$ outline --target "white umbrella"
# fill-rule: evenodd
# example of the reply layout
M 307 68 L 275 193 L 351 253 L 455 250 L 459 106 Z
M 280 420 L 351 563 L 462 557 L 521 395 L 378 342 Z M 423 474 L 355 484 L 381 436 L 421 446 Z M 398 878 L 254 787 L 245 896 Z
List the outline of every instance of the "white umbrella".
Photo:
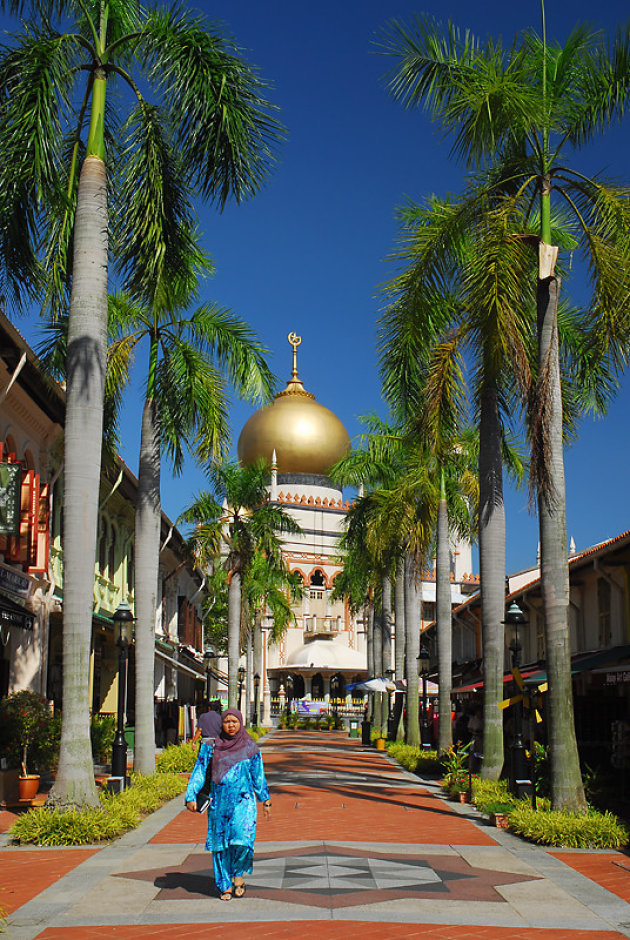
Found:
M 346 689 L 351 690 L 374 692 L 383 692 L 394 691 L 395 687 L 393 683 L 381 678 L 373 678 L 354 684 L 346 685 Z

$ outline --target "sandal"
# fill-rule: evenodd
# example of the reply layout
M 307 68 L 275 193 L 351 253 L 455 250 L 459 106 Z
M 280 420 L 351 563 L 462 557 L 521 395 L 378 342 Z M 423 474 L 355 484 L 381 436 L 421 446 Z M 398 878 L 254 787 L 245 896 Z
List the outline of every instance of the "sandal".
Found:
M 246 890 L 246 886 L 243 882 L 242 884 L 238 884 L 234 886 L 234 894 L 235 898 L 239 899 L 245 896 Z
M 232 890 L 224 892 L 220 895 L 220 900 L 223 901 L 228 901 L 232 899 Z

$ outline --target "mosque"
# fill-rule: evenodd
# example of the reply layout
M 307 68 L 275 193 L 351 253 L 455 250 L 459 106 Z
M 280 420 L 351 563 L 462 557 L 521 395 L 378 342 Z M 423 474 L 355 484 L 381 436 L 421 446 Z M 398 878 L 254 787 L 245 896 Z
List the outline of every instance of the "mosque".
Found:
M 277 645 L 269 645 L 263 620 L 262 700 L 264 721 L 284 703 L 287 693 L 293 699 L 309 699 L 328 703 L 332 697 L 346 697 L 345 684 L 368 678 L 366 640 L 362 621 L 351 613 L 345 600 L 330 600 L 334 582 L 343 569 L 338 544 L 350 503 L 327 475 L 329 468 L 350 450 L 349 434 L 339 418 L 306 390 L 298 374 L 297 353 L 302 338 L 291 332 L 288 339 L 293 351 L 292 373 L 285 389 L 276 395 L 273 402 L 254 413 L 243 427 L 238 442 L 238 459 L 245 466 L 261 457 L 271 463 L 269 500 L 290 511 L 301 529 L 301 533 L 285 536 L 284 555 L 290 570 L 299 573 L 304 585 L 304 596 L 294 607 L 295 621 Z M 471 546 L 459 543 L 452 551 L 453 603 L 463 599 L 456 589 L 456 582 L 462 580 L 464 571 L 472 571 Z M 427 582 L 424 586 L 425 614 L 430 614 L 435 598 L 435 585 Z

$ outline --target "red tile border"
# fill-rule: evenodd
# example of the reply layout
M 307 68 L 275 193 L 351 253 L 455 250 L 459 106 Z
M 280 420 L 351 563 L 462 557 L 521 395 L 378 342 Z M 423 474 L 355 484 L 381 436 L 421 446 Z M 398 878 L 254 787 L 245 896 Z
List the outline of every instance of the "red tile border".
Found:
M 2 876 L 0 882 L 0 905 L 9 915 L 100 850 L 91 848 L 70 848 L 61 850 L 5 850 L 0 855 L 2 866 Z

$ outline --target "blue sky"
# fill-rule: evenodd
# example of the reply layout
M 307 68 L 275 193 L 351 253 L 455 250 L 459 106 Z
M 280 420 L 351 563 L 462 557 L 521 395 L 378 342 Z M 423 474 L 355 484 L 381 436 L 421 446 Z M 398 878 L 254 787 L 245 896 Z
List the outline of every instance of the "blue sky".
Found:
M 205 246 L 216 263 L 216 275 L 202 285 L 202 297 L 229 307 L 252 324 L 272 353 L 271 363 L 282 388 L 292 366 L 286 335 L 293 330 L 302 336 L 298 366 L 306 388 L 343 420 L 351 436 L 358 432 L 357 414 L 383 410 L 375 353 L 376 322 L 381 305 L 377 287 L 395 271 L 387 259 L 395 244 L 397 227 L 393 211 L 406 200 L 459 190 L 463 173 L 423 111 L 406 111 L 389 99 L 382 80 L 388 61 L 374 53 L 373 39 L 381 26 L 394 16 L 408 22 L 414 12 L 424 12 L 482 35 L 501 35 L 507 44 L 521 28 L 539 28 L 540 3 L 475 2 L 417 3 L 406 0 L 320 0 L 217 0 L 195 4 L 211 19 L 222 23 L 273 88 L 270 94 L 289 133 L 273 176 L 259 197 L 240 207 L 229 206 L 222 214 L 200 205 L 200 221 Z M 581 549 L 629 528 L 626 462 L 630 459 L 625 420 L 630 394 L 625 386 L 604 421 L 583 423 L 578 443 L 566 451 L 568 534 Z M 538 540 L 536 519 L 527 510 L 527 493 L 508 490 L 506 500 L 508 534 L 508 568 L 513 571 L 534 564 Z M 569 6 L 556 0 L 547 9 L 548 36 L 563 40 L 573 23 L 586 21 L 609 32 L 627 16 L 627 7 L 616 0 L 598 6 L 579 0 Z M 583 170 L 628 178 L 630 123 L 611 130 L 604 140 L 572 160 Z M 166 466 L 163 475 L 163 507 L 173 519 L 204 484 L 203 473 L 190 467 L 175 481 Z M 142 389 L 136 388 L 126 406 L 122 454 L 133 471 L 137 470 Z M 237 402 L 231 411 L 234 442 L 252 407 Z M 26 321 L 22 327 L 32 343 L 36 337 Z M 571 295 L 583 300 L 576 285 Z

